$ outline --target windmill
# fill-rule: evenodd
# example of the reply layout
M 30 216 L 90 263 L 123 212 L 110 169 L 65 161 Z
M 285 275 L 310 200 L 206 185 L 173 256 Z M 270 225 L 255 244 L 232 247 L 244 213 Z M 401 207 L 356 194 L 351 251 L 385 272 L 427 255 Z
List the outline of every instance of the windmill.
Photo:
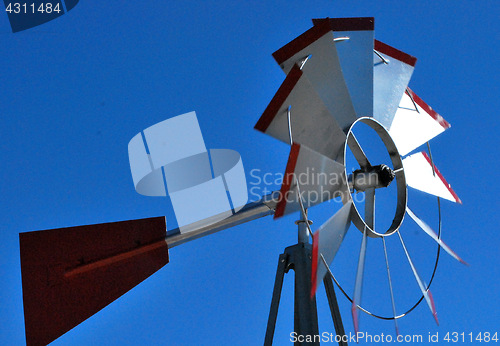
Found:
M 49 343 L 91 316 L 141 282 L 169 262 L 168 249 L 186 242 L 261 217 L 274 214 L 275 218 L 295 212 L 300 212 L 298 244 L 288 248 L 280 257 L 265 343 L 271 343 L 284 273 L 290 269 L 295 269 L 296 331 L 303 335 L 314 335 L 317 331 L 315 292 L 323 279 L 338 335 L 344 333 L 331 278 L 329 267 L 351 223 L 363 233 L 352 303 L 352 317 L 357 332 L 363 277 L 364 262 L 368 239 L 383 239 L 391 235 L 399 237 L 423 297 L 437 321 L 432 295 L 418 274 L 399 231 L 405 215 L 409 216 L 442 247 L 457 259 L 464 262 L 422 221 L 407 207 L 407 186 L 456 202 L 461 202 L 433 163 L 431 154 L 419 153 L 403 157 L 448 128 L 449 124 L 407 87 L 416 59 L 373 38 L 374 18 L 326 19 L 313 20 L 313 27 L 272 54 L 287 76 L 255 127 L 259 130 L 292 146 L 281 190 L 250 204 L 234 206 L 232 214 L 221 217 L 210 217 L 167 232 L 165 217 L 159 217 L 24 233 L 20 234 L 21 262 L 27 344 L 34 345 Z M 389 186 L 394 179 L 397 190 L 396 210 L 391 227 L 382 231 L 375 228 L 375 191 Z M 387 150 L 390 160 L 373 165 L 365 154 L 353 131 L 361 124 L 366 125 L 377 134 Z M 343 206 L 313 234 L 306 209 L 334 198 L 341 199 Z M 316 180 L 304 184 L 297 178 L 308 174 L 312 167 L 319 173 L 337 180 Z M 366 200 L 362 214 L 352 197 L 354 192 L 364 192 Z M 350 151 L 361 168 L 349 173 L 345 161 Z M 393 320 L 397 322 L 396 308 L 393 300 Z M 230 195 L 230 187 L 225 180 L 224 186 Z M 153 154 L 145 150 L 146 157 Z M 205 154 L 199 150 L 192 154 Z

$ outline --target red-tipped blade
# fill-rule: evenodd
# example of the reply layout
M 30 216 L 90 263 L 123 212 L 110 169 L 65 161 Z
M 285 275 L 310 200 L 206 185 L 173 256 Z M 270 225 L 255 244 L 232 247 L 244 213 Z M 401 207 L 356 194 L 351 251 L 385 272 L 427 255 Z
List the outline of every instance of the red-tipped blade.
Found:
M 46 345 L 94 314 L 115 300 L 154 273 L 168 262 L 168 247 L 165 241 L 166 227 L 164 216 L 144 219 L 23 233 L 20 234 L 20 249 L 26 336 L 27 345 Z
M 319 285 L 328 271 L 327 267 L 331 264 L 350 226 L 352 201 L 349 201 L 317 230 L 312 236 L 313 240 L 312 265 L 311 274 L 311 298 L 313 298 Z M 323 258 L 326 263 L 323 262 Z
M 440 325 L 437 317 L 437 313 L 431 291 L 427 287 L 426 285 L 420 277 L 415 267 L 407 249 L 402 238 L 401 234 L 398 229 L 397 232 L 407 258 L 415 278 L 420 289 L 434 318 L 437 324 Z
M 468 266 L 469 264 L 466 262 L 451 249 L 448 245 L 444 243 L 432 229 L 432 228 L 419 218 L 408 208 L 407 209 L 407 214 L 419 225 L 421 229 L 440 245 L 446 252 L 461 263 Z
M 303 145 L 293 143 L 290 153 L 280 193 L 280 198 L 275 210 L 274 219 L 278 218 L 301 209 L 300 204 L 300 198 L 304 207 L 309 208 L 341 195 L 347 191 L 347 182 L 345 176 L 345 166 Z M 300 189 L 296 188 L 298 183 Z
M 407 185 L 413 188 L 457 203 L 462 204 L 460 199 L 435 165 L 434 166 L 434 170 L 429 156 L 425 152 L 421 152 L 406 157 L 403 161 L 405 176 Z
M 396 145 L 400 155 L 406 155 L 421 145 L 432 139 L 452 126 L 449 123 L 411 90 L 408 87 L 406 93 L 403 95 L 389 131 L 389 133 Z
M 373 104 L 373 117 L 383 125 L 388 130 L 390 129 L 397 110 L 411 77 L 417 59 L 397 49 L 375 39 L 374 47 L 373 80 L 374 85 Z

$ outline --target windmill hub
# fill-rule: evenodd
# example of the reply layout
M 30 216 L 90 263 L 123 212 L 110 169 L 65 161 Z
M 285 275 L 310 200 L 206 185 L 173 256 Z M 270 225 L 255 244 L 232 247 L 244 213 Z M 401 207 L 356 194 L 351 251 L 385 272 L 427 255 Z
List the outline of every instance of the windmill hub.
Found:
M 388 165 L 383 164 L 375 166 L 371 166 L 364 169 L 359 169 L 354 171 L 350 178 L 349 184 L 351 188 L 361 192 L 366 190 L 370 188 L 379 188 L 388 187 L 395 178 L 395 173 Z

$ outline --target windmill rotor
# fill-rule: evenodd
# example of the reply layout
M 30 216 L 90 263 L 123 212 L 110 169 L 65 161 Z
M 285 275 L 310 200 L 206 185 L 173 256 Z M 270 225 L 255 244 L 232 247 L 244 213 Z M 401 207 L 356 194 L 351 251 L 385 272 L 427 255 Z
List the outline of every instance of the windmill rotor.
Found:
M 344 206 L 312 234 L 313 247 L 311 297 L 328 272 L 341 288 L 329 268 L 351 223 L 362 233 L 362 238 L 352 299 L 342 290 L 352 303 L 352 314 L 355 331 L 359 331 L 358 310 L 383 319 L 393 319 L 398 334 L 397 319 L 406 315 L 424 299 L 437 323 L 437 314 L 431 292 L 420 276 L 404 242 L 401 230 L 406 214 L 442 248 L 461 263 L 466 263 L 441 240 L 441 222 L 438 235 L 407 206 L 409 187 L 438 197 L 447 199 L 458 203 L 462 203 L 426 152 L 411 153 L 451 126 L 408 87 L 417 59 L 373 38 L 374 18 L 313 19 L 313 27 L 274 53 L 275 60 L 286 74 L 285 79 L 256 125 L 256 129 L 286 143 L 287 130 L 294 139 L 285 172 L 285 178 L 280 191 L 282 195 L 276 207 L 275 218 L 300 210 L 299 205 L 309 208 L 339 196 Z M 361 307 L 364 268 L 368 238 L 382 238 L 393 313 L 393 317 L 382 317 Z M 414 277 L 423 297 L 403 315 L 397 315 L 385 237 L 397 234 Z M 380 230 L 375 224 L 375 192 L 389 185 L 394 178 L 397 191 L 394 219 L 387 229 Z M 360 123 L 367 125 L 377 134 L 391 161 L 372 164 L 352 131 Z M 308 179 L 308 184 L 300 184 L 300 176 L 310 174 L 310 171 L 338 176 L 340 184 L 321 184 L 313 179 Z M 349 171 L 345 161 L 349 149 L 360 167 L 354 171 Z M 364 210 L 360 210 L 351 195 L 357 192 L 364 192 Z M 312 201 L 305 192 L 316 192 L 322 198 Z M 284 198 L 284 194 L 291 194 L 297 198 Z

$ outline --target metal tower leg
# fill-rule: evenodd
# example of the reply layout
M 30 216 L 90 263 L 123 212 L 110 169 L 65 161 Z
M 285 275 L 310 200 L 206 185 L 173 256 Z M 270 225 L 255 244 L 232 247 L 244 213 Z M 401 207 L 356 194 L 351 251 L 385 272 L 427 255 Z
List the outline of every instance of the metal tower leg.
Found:
M 299 345 L 319 345 L 319 333 L 317 317 L 316 301 L 315 297 L 310 298 L 311 282 L 311 244 L 300 243 L 286 248 L 284 253 L 280 255 L 273 293 L 273 294 L 264 345 L 272 345 L 279 304 L 283 281 L 284 274 L 292 268 L 295 272 L 295 298 L 294 321 L 294 330 L 297 336 L 306 338 L 309 334 L 314 342 L 298 342 Z
M 298 335 L 309 335 L 318 337 L 319 333 L 318 325 L 316 299 L 315 297 L 311 298 L 311 261 L 312 253 L 310 244 L 299 243 L 293 247 L 295 279 L 295 293 L 294 328 Z M 303 343 L 309 345 L 319 345 L 319 339 L 318 342 L 308 343 Z
M 266 332 L 264 344 L 266 346 L 270 346 L 272 345 L 279 305 L 283 282 L 285 271 L 288 271 L 288 254 L 285 252 L 279 256 L 279 260 L 276 275 L 271 305 Z
M 348 346 L 347 342 L 341 340 L 346 340 L 345 336 L 344 338 L 345 333 L 340 312 L 337 301 L 333 283 L 332 278 L 328 275 L 326 275 L 323 280 L 328 301 L 336 333 L 340 337 L 340 341 L 338 342 L 339 346 Z

